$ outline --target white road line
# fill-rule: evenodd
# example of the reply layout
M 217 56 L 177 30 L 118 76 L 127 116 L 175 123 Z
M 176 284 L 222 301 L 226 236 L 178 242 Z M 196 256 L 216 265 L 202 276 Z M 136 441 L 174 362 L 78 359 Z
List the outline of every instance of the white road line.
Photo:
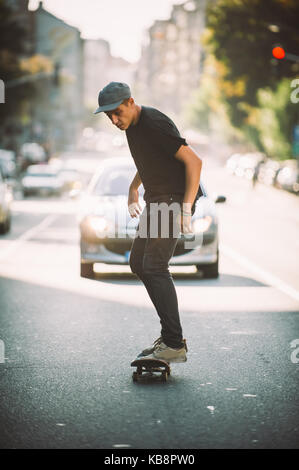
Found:
M 226 245 L 220 244 L 220 251 L 226 256 L 231 258 L 237 263 L 243 267 L 250 271 L 259 278 L 263 279 L 266 283 L 279 290 L 290 297 L 299 302 L 299 291 L 287 284 L 279 278 L 275 276 L 263 269 L 256 265 L 256 264 Z
M 46 217 L 37 225 L 31 228 L 25 232 L 19 237 L 11 242 L 11 243 L 7 248 L 0 252 L 0 262 L 7 258 L 8 256 L 16 250 L 25 242 L 36 235 L 39 231 L 43 230 L 49 226 L 58 216 L 57 214 L 51 214 Z

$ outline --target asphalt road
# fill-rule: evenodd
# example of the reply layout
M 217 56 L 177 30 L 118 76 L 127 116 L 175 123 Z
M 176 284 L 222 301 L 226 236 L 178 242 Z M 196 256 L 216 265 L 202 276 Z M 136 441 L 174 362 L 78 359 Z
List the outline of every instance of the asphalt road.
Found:
M 182 323 L 189 348 L 188 363 L 173 365 L 169 383 L 132 383 L 130 363 L 139 351 L 159 335 L 159 323 L 145 289 L 127 267 L 98 265 L 96 280 L 81 279 L 79 275 L 79 235 L 75 215 L 76 205 L 73 201 L 54 199 L 33 199 L 15 201 L 11 233 L 0 237 L 0 448 L 203 449 L 222 449 L 299 448 L 299 399 L 298 395 L 299 371 L 299 342 L 298 197 L 259 186 L 254 191 L 243 181 L 227 176 L 223 170 L 211 167 L 205 174 L 209 189 L 228 196 L 227 203 L 218 206 L 221 230 L 220 277 L 216 280 L 204 280 L 191 268 L 171 268 L 178 294 Z

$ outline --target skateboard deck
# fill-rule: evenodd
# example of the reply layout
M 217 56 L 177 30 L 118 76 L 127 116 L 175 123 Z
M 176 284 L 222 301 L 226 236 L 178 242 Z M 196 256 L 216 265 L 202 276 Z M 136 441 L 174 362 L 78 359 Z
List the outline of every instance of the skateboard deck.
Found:
M 162 382 L 166 382 L 171 370 L 168 362 L 161 360 L 153 358 L 142 357 L 135 360 L 131 363 L 131 367 L 136 367 L 136 371 L 133 372 L 132 377 L 134 382 L 138 382 L 139 379 L 150 378 L 159 378 Z

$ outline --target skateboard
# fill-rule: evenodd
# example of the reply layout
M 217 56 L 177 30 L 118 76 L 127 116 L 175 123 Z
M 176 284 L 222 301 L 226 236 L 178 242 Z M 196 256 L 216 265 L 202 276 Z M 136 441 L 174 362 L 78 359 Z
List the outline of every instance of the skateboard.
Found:
M 138 358 L 131 363 L 131 366 L 138 368 L 133 372 L 132 377 L 134 382 L 138 382 L 139 379 L 148 378 L 159 378 L 162 382 L 166 382 L 171 371 L 169 363 L 163 360 L 152 358 L 144 357 L 140 357 L 142 358 Z

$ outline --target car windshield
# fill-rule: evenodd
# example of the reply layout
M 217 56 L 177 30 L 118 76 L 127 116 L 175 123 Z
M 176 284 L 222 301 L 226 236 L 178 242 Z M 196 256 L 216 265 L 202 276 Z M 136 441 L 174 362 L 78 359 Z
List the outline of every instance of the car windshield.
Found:
M 131 167 L 124 167 L 118 168 L 114 167 L 112 168 L 108 168 L 104 170 L 96 184 L 93 189 L 93 194 L 99 196 L 105 195 L 109 196 L 128 195 L 129 187 L 136 173 L 136 169 Z M 139 188 L 143 194 L 143 187 L 142 185 Z
M 101 174 L 98 180 L 91 190 L 92 195 L 101 196 L 105 195 L 107 196 L 128 195 L 129 187 L 136 173 L 136 168 L 126 166 L 128 167 L 116 167 L 106 168 Z M 139 192 L 140 196 L 144 196 L 144 188 L 142 184 L 139 187 Z M 200 185 L 204 196 L 208 196 L 202 183 Z

